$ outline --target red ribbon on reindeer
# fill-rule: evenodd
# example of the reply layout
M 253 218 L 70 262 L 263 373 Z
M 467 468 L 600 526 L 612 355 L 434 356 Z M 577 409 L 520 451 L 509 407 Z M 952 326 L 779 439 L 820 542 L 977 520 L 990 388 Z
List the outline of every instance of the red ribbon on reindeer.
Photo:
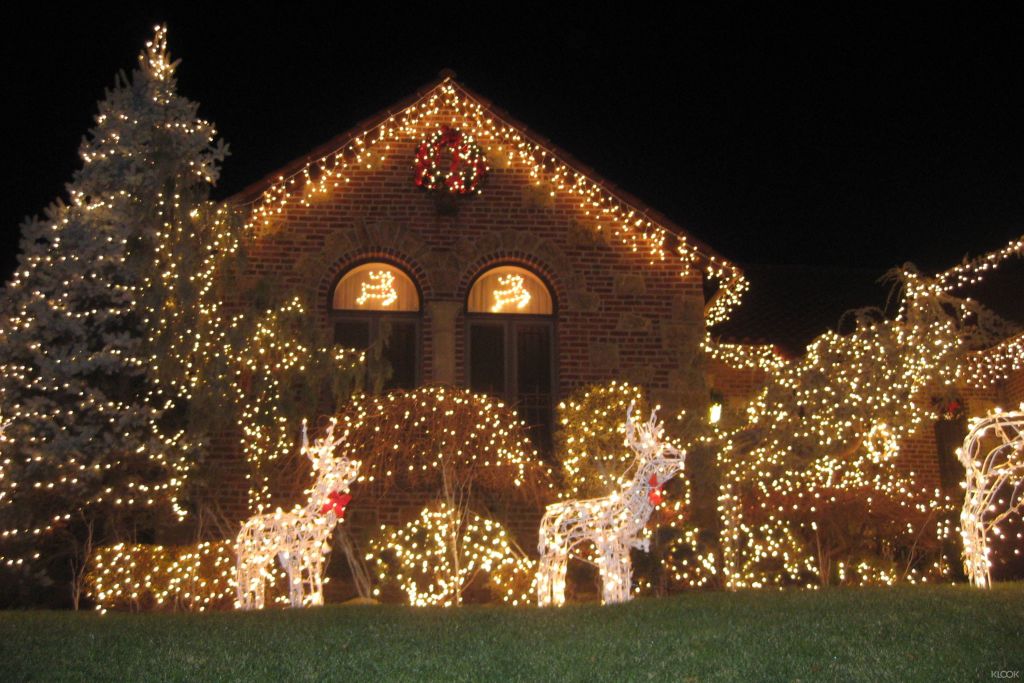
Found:
M 334 511 L 338 519 L 344 519 L 345 508 L 352 498 L 350 494 L 344 494 L 337 492 L 332 492 L 329 496 L 329 501 L 322 506 L 320 510 L 320 514 L 326 514 L 332 510 Z
M 650 489 L 648 495 L 649 501 L 651 505 L 656 507 L 663 501 L 663 496 L 662 483 L 658 483 L 657 474 L 651 476 L 649 482 Z

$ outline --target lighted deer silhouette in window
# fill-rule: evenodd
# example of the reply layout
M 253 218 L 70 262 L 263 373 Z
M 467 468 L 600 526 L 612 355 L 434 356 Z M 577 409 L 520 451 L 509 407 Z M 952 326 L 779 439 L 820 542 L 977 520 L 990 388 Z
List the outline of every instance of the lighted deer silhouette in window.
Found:
M 626 442 L 636 453 L 636 459 L 624 475 L 621 488 L 608 496 L 582 500 L 569 500 L 549 505 L 540 525 L 539 543 L 540 561 L 537 577 L 538 605 L 561 605 L 565 603 L 565 578 L 568 559 L 581 544 L 593 541 L 597 555 L 596 563 L 603 582 L 602 603 L 609 604 L 631 600 L 631 547 L 648 549 L 649 540 L 640 541 L 639 536 L 661 498 L 661 487 L 685 468 L 685 454 L 663 441 L 664 427 L 656 421 L 656 411 L 652 411 L 648 423 L 637 423 L 633 416 L 634 403 L 627 410 Z
M 308 492 L 308 501 L 304 508 L 298 505 L 289 512 L 280 511 L 254 516 L 245 522 L 237 538 L 237 607 L 241 609 L 260 609 L 264 607 L 265 583 L 276 556 L 288 575 L 290 605 L 294 607 L 323 604 L 323 575 L 324 559 L 330 548 L 330 537 L 350 500 L 349 487 L 359 474 L 360 462 L 334 456 L 334 450 L 341 440 L 333 437 L 336 420 L 332 420 L 325 435 L 309 448 L 305 422 L 302 434 L 302 451 L 311 461 L 315 479 Z

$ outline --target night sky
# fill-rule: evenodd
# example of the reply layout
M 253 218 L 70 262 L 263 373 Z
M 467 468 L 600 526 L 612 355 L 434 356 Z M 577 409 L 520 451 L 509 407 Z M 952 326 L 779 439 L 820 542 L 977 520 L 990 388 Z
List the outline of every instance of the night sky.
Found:
M 226 11 L 209 2 L 204 13 L 179 5 L 151 3 L 128 14 L 89 4 L 54 14 L 48 7 L 3 17 L 6 181 L 2 199 L 2 275 L 13 268 L 19 222 L 57 197 L 78 163 L 76 148 L 116 70 L 130 68 L 156 21 L 167 21 L 172 54 L 181 59 L 179 91 L 201 104 L 201 114 L 215 122 L 232 149 L 216 194 L 227 196 L 432 81 L 443 67 L 452 67 L 463 82 L 618 185 L 641 198 L 727 257 L 742 263 L 843 265 L 884 269 L 911 259 L 928 270 L 948 267 L 965 255 L 995 248 L 1024 232 L 1024 11 L 1019 3 L 1004 14 L 980 15 L 976 6 L 911 12 L 840 10 L 829 3 L 816 10 L 749 9 L 711 14 L 695 7 L 661 15 L 623 16 L 591 9 L 583 14 L 505 3 L 501 21 L 486 20 L 482 5 L 419 3 L 415 14 L 391 4 L 387 14 L 326 13 L 295 4 L 273 10 Z

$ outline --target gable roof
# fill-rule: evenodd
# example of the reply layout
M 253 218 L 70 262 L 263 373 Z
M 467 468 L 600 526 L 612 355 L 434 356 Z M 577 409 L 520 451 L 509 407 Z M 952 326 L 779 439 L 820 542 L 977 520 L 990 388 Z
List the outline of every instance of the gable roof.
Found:
M 336 179 L 348 169 L 350 159 L 358 161 L 363 153 L 380 141 L 410 133 L 418 121 L 417 114 L 425 105 L 439 100 L 465 110 L 467 123 L 480 129 L 470 131 L 481 144 L 500 144 L 508 147 L 509 154 L 532 166 L 537 176 L 550 182 L 554 189 L 580 195 L 581 206 L 591 205 L 596 223 L 612 222 L 625 243 L 638 251 L 638 243 L 648 249 L 652 258 L 665 259 L 671 251 L 680 259 L 683 272 L 700 269 L 707 279 L 717 282 L 717 289 L 706 305 L 705 316 L 709 325 L 725 320 L 738 303 L 747 285 L 740 269 L 681 228 L 663 214 L 626 191 L 601 178 L 590 168 L 455 79 L 452 71 L 444 70 L 438 78 L 407 98 L 381 111 L 233 195 L 228 201 L 234 205 L 251 207 L 250 225 L 282 211 L 295 191 L 305 187 L 314 192 L 328 192 L 326 179 Z

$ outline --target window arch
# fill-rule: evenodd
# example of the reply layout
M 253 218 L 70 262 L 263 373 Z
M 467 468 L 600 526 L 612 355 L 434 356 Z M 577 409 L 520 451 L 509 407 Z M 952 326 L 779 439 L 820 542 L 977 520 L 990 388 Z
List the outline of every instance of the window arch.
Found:
M 553 424 L 554 394 L 556 371 L 554 303 L 550 290 L 538 275 L 522 266 L 502 265 L 484 271 L 472 284 L 466 300 L 468 349 L 466 374 L 471 389 L 498 397 L 515 406 L 530 428 L 535 442 L 543 448 L 549 447 Z
M 505 265 L 490 269 L 477 278 L 470 290 L 467 302 L 468 313 L 491 313 L 533 315 L 549 315 L 553 313 L 552 297 L 546 285 L 536 274 L 522 267 L 510 265 Z
M 419 348 L 421 298 L 416 284 L 408 273 L 394 264 L 381 261 L 371 261 L 356 265 L 344 273 L 333 290 L 331 302 L 331 315 L 335 343 L 350 348 L 366 349 L 386 337 L 381 356 L 390 369 L 390 376 L 385 382 L 384 389 L 400 388 L 411 389 L 418 385 L 421 369 Z

